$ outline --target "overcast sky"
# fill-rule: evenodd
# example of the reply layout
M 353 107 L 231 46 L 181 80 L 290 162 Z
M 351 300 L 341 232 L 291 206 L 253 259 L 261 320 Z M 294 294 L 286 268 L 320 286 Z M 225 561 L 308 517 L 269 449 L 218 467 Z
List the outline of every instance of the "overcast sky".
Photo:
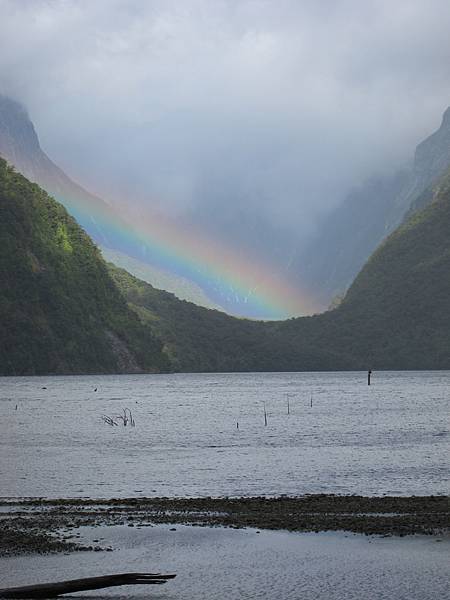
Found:
M 48 154 L 70 174 L 95 192 L 179 212 L 203 203 L 241 205 L 304 231 L 352 185 L 377 172 L 393 169 L 409 158 L 415 144 L 439 125 L 442 112 L 450 103 L 450 2 L 446 0 L 235 0 L 147 0 L 0 0 L 0 91 L 25 103 Z

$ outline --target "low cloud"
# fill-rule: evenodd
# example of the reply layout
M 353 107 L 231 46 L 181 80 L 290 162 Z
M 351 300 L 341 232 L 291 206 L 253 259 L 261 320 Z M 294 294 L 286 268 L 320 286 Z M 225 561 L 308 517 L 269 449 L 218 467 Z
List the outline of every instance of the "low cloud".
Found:
M 138 1 L 112 0 L 0 0 L 0 90 L 26 104 L 48 154 L 73 176 L 98 193 L 138 206 L 149 205 L 178 215 L 213 206 L 217 219 L 224 204 L 261 215 L 302 235 L 311 230 L 319 215 L 335 205 L 349 188 L 376 172 L 393 170 L 409 158 L 414 145 L 437 126 L 450 98 L 450 45 L 448 41 L 450 6 L 447 0 L 358 1 L 233 0 Z

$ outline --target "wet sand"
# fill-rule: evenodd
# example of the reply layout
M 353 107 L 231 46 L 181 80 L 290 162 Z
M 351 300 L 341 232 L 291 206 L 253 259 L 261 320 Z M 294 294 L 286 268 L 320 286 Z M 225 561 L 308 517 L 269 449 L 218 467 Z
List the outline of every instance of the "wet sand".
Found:
M 219 526 L 237 529 L 248 528 L 263 530 L 281 530 L 304 532 L 344 531 L 369 535 L 390 536 L 403 536 L 416 534 L 441 535 L 450 533 L 450 498 L 446 496 L 402 497 L 373 497 L 320 495 L 298 497 L 260 498 L 190 498 L 186 499 L 152 498 L 93 500 L 28 500 L 4 502 L 0 506 L 0 556 L 7 556 L 88 550 L 94 551 L 111 550 L 111 548 L 94 541 L 88 544 L 82 541 L 78 528 L 85 526 L 94 527 L 119 525 L 140 528 L 157 524 L 178 524 L 208 527 Z

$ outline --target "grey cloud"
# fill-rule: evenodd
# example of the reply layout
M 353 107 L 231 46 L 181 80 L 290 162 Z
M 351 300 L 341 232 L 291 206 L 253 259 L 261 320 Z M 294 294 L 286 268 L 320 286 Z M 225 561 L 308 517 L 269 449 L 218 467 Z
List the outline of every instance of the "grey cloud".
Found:
M 300 234 L 308 232 L 319 215 L 336 204 L 348 188 L 376 172 L 390 170 L 407 160 L 414 145 L 437 126 L 450 97 L 448 28 L 450 23 L 450 5 L 447 0 L 361 1 L 223 0 L 143 1 L 95 0 L 32 1 L 0 0 L 0 90 L 26 103 L 47 152 L 71 174 L 95 191 L 140 204 L 150 203 L 174 212 L 198 209 L 199 203 L 221 204 L 224 194 L 216 194 L 217 186 L 227 185 L 228 199 L 293 228 Z

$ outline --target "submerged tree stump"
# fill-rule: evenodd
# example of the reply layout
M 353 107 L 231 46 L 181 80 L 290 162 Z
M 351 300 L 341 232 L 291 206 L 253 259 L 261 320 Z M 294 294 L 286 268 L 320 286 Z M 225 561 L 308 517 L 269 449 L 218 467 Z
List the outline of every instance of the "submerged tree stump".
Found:
M 52 583 L 48 583 L 10 588 L 0 589 L 0 598 L 50 598 L 69 593 L 125 585 L 148 584 L 162 584 L 176 576 L 175 574 L 163 575 L 165 574 L 135 573 L 119 574 L 70 580 Z

